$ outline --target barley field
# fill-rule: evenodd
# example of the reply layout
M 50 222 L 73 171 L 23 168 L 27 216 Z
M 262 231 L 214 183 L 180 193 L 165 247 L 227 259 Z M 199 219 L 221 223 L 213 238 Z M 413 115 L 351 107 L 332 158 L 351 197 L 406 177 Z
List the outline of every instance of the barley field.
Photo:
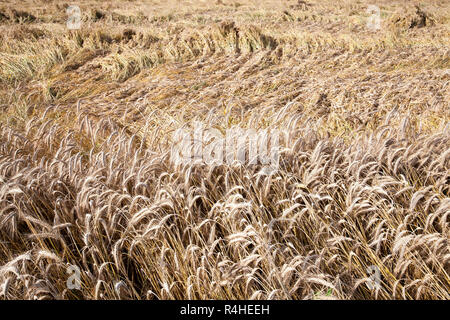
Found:
M 59 1 L 0 1 L 0 299 L 445 299 L 450 299 L 450 2 L 446 0 L 423 1 L 239 0 L 181 0 Z M 260 164 L 233 162 L 172 161 L 177 129 L 192 130 L 195 122 L 224 133 L 231 128 L 279 133 L 279 159 L 276 170 L 265 172 Z

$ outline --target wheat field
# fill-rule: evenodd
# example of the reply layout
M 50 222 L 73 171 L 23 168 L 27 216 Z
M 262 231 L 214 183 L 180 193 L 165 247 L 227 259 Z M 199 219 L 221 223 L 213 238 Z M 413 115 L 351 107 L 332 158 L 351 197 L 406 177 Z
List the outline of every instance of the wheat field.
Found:
M 0 299 L 450 299 L 450 2 L 445 0 L 423 1 L 239 0 L 197 1 L 180 0 L 76 1 L 80 14 L 80 29 L 68 29 L 68 2 L 62 1 L 25 0 L 0 2 Z M 171 157 L 176 129 L 191 128 L 195 120 L 223 132 L 233 127 L 279 131 L 279 166 L 275 172 L 263 173 L 260 166 L 241 163 L 174 163 Z M 379 8 L 380 28 L 368 28 L 372 13 L 366 9 L 373 4 Z M 67 287 L 74 270 L 79 273 L 79 288 Z M 377 269 L 379 282 L 374 285 L 374 274 L 367 271 Z

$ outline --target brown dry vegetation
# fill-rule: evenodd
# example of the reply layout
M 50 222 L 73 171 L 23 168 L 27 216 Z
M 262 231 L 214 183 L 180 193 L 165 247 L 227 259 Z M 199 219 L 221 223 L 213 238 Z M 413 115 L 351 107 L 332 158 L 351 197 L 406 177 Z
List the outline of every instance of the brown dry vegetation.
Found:
M 305 299 L 324 298 L 351 299 L 449 299 L 450 279 L 449 221 L 450 207 L 450 89 L 450 3 L 446 1 L 376 1 L 381 10 L 382 26 L 377 32 L 367 29 L 367 1 L 178 1 L 172 0 L 103 2 L 90 0 L 77 2 L 84 16 L 81 30 L 71 31 L 66 28 L 66 1 L 43 1 L 1 2 L 0 13 L 0 299 Z M 196 120 L 223 131 L 234 125 L 253 129 L 276 128 L 282 131 L 280 169 L 271 175 L 260 174 L 257 168 L 238 164 L 174 166 L 170 158 L 172 132 Z M 81 269 L 82 290 L 67 290 L 68 266 L 76 265 Z M 369 290 L 367 268 L 372 265 L 379 267 L 382 276 L 381 289 Z

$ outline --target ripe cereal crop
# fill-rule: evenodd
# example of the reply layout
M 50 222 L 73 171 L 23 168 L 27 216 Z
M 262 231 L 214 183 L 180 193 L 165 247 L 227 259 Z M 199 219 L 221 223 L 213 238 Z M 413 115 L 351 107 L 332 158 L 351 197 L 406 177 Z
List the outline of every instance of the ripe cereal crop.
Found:
M 27 0 L 0 2 L 0 299 L 196 299 L 427 299 L 446 300 L 450 298 L 450 2 L 443 0 L 423 1 L 239 0 L 197 1 L 181 0 L 59 1 Z M 205 161 L 212 153 L 215 161 Z

